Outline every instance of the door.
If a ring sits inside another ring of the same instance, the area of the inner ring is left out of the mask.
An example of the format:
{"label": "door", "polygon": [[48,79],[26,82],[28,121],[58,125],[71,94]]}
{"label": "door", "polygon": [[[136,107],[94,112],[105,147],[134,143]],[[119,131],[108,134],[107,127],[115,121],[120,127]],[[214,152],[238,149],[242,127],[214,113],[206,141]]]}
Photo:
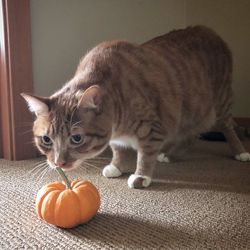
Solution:
{"label": "door", "polygon": [[28,111],[25,103],[19,94],[22,92],[32,93],[32,72],[31,49],[31,38],[30,15],[30,11],[29,0],[0,0],[0,65],[0,145],[0,157],[11,160],[20,160],[35,157],[37,154],[32,142],[32,132],[31,130],[33,117]]}

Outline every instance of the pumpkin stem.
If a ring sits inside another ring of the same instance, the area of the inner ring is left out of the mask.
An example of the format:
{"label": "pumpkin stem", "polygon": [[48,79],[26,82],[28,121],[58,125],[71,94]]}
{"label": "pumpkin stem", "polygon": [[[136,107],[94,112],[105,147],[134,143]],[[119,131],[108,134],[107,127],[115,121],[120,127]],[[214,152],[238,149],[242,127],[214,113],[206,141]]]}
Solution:
{"label": "pumpkin stem", "polygon": [[69,180],[62,169],[60,167],[56,167],[56,170],[59,174],[65,183],[68,189],[72,190],[72,188]]}

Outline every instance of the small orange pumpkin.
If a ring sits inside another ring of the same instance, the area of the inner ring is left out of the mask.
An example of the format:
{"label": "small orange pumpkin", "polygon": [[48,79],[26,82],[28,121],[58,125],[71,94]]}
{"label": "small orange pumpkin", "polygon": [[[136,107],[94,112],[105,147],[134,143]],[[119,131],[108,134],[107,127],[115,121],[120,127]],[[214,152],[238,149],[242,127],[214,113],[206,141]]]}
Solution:
{"label": "small orange pumpkin", "polygon": [[63,228],[71,228],[84,223],[88,222],[97,212],[100,206],[100,196],[98,191],[94,185],[88,181],[72,181],[70,184],[66,177],[64,173],[64,178],[66,185],[60,182],[56,182],[50,183],[46,185],[40,189],[37,195],[36,202],[36,211],[39,217],[49,223]]}

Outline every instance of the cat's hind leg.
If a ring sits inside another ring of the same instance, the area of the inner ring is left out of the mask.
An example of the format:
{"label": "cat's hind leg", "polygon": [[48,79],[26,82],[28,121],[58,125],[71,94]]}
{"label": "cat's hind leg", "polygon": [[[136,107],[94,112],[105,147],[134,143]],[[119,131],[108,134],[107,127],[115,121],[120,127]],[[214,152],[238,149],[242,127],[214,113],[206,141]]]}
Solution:
{"label": "cat's hind leg", "polygon": [[163,152],[159,154],[158,153],[157,160],[158,161],[162,163],[170,163],[170,160],[166,153],[163,153]]}
{"label": "cat's hind leg", "polygon": [[175,143],[168,143],[164,145],[161,152],[159,153],[157,157],[157,161],[163,163],[170,163],[170,153],[172,149],[173,148],[175,147]]}
{"label": "cat's hind leg", "polygon": [[196,140],[196,138],[195,136],[192,136],[188,137],[182,138],[177,141],[170,143],[163,147],[163,152],[158,155],[157,159],[159,162],[166,163],[170,163],[173,158],[177,158],[179,157],[188,151],[189,148],[193,145]]}
{"label": "cat's hind leg", "polygon": [[246,151],[242,143],[235,132],[233,119],[230,116],[229,118],[224,120],[221,124],[222,132],[223,132],[230,147],[232,152],[235,159],[241,161],[250,161],[250,153],[246,152]]}

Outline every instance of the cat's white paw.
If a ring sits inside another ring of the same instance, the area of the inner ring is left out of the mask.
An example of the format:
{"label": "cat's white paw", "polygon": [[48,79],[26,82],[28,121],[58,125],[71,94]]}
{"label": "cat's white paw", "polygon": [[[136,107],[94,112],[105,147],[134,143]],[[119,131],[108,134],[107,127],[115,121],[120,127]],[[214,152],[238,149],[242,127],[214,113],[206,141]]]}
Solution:
{"label": "cat's white paw", "polygon": [[128,180],[128,184],[129,188],[139,188],[148,187],[150,184],[152,180],[151,177],[147,176],[137,175],[134,174],[130,175],[130,176]]}
{"label": "cat's white paw", "polygon": [[115,165],[111,164],[110,164],[106,166],[105,166],[102,172],[103,176],[108,177],[106,178],[111,178],[118,177],[122,175],[122,173]]}
{"label": "cat's white paw", "polygon": [[250,153],[246,152],[242,153],[238,155],[235,156],[235,159],[241,161],[245,162],[250,161]]}
{"label": "cat's white paw", "polygon": [[160,162],[170,163],[170,161],[168,157],[163,153],[162,153],[158,155],[157,160]]}

